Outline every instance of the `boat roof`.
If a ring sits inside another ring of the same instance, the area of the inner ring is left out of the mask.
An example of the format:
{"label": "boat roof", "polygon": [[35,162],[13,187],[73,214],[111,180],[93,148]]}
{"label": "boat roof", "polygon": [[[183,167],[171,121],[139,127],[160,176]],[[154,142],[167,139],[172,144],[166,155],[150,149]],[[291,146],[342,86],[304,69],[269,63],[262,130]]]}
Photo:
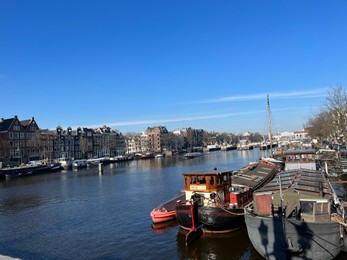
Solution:
{"label": "boat roof", "polygon": [[271,192],[273,193],[282,190],[282,192],[288,191],[290,190],[305,194],[317,194],[321,191],[320,184],[323,189],[324,196],[329,196],[333,194],[330,184],[328,180],[325,176],[323,172],[305,169],[297,169],[299,170],[282,171],[277,174],[274,179],[263,187],[257,190],[256,193],[266,193]]}
{"label": "boat roof", "polygon": [[283,154],[287,155],[300,154],[316,154],[316,150],[314,149],[290,149],[284,152],[286,153]]}
{"label": "boat roof", "polygon": [[232,170],[226,171],[210,170],[207,170],[203,171],[198,171],[186,173],[182,174],[185,176],[208,176],[225,175],[229,175],[234,172]]}
{"label": "boat roof", "polygon": [[259,163],[250,164],[250,167],[245,167],[234,173],[232,177],[232,184],[242,185],[250,187],[255,187],[262,182],[265,178],[269,177],[270,173],[274,175],[274,171],[276,171],[276,166],[266,165],[262,164],[264,163],[259,162]]}

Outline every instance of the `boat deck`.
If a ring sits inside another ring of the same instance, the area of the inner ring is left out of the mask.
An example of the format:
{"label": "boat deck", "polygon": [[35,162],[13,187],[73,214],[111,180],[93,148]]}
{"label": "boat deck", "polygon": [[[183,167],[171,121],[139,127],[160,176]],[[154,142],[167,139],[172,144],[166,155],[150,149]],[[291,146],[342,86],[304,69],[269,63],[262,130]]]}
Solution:
{"label": "boat deck", "polygon": [[183,202],[185,202],[186,198],[185,197],[185,192],[183,191],[182,191],[176,195],[176,196],[169,200],[159,205],[156,209],[161,211],[165,211],[169,212],[170,211],[174,211],[176,208],[176,202],[179,200]]}

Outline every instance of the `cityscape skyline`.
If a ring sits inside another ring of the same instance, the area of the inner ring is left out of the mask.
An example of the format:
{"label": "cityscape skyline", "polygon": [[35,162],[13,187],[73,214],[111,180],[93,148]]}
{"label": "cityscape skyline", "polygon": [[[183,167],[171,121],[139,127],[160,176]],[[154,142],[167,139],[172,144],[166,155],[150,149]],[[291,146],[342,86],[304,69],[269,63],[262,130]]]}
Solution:
{"label": "cityscape skyline", "polygon": [[273,132],[296,131],[303,129],[309,117],[319,112],[331,88],[337,85],[346,85],[347,36],[345,31],[347,3],[340,1],[329,3],[321,1],[293,1],[285,3],[270,1],[263,3],[255,1],[229,2],[193,1],[144,1],[132,0],[124,2],[68,1],[50,2],[35,0],[28,2],[4,1],[0,3],[0,34],[3,39],[0,43],[0,79],[1,101],[0,118],[12,118],[15,114],[21,119],[35,117],[41,128],[54,129],[58,126],[66,128],[109,126],[122,132],[143,132],[148,127],[163,125],[170,131],[188,127],[218,132],[241,133],[246,131],[263,133],[267,132],[267,94],[270,99]]}

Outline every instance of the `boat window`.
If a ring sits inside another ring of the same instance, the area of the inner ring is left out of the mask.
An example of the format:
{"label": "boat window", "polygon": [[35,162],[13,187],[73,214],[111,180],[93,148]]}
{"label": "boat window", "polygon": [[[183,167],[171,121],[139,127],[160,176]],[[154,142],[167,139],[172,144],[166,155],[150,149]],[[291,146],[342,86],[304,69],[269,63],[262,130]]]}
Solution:
{"label": "boat window", "polygon": [[313,214],[313,210],[314,202],[312,201],[300,201],[300,205],[301,211],[302,213],[306,213]]}
{"label": "boat window", "polygon": [[316,206],[316,214],[330,213],[329,212],[329,204],[327,203],[317,203]]}
{"label": "boat window", "polygon": [[306,162],[307,160],[306,155],[304,154],[302,155],[301,156],[301,160],[302,162]]}
{"label": "boat window", "polygon": [[210,176],[210,185],[213,186],[214,184],[214,177],[212,176]]}
{"label": "boat window", "polygon": [[217,183],[219,186],[222,182],[222,177],[223,176],[219,175],[217,177]]}
{"label": "boat window", "polygon": [[223,178],[223,183],[227,183],[227,175],[224,175]]}
{"label": "boat window", "polygon": [[202,184],[206,184],[206,180],[205,177],[199,177],[199,183]]}
{"label": "boat window", "polygon": [[196,177],[191,176],[190,179],[190,184],[196,184]]}

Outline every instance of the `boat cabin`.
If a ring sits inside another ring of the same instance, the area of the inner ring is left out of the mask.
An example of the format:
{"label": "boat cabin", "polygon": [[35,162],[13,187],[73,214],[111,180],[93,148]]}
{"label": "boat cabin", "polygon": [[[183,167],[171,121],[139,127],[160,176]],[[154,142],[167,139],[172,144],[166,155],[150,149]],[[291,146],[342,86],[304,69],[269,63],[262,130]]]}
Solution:
{"label": "boat cabin", "polygon": [[314,149],[290,149],[285,152],[285,170],[302,169],[316,170],[318,169],[317,164],[317,159],[316,150]]}
{"label": "boat cabin", "polygon": [[294,171],[281,172],[269,183],[257,191],[253,193],[254,201],[254,213],[263,216],[279,216],[283,215],[286,218],[293,218],[300,219],[307,222],[330,222],[331,208],[331,201],[333,198],[333,193],[323,173],[317,171],[303,170],[292,170]]}
{"label": "boat cabin", "polygon": [[189,201],[196,193],[200,195],[203,199],[202,204],[207,205],[213,203],[216,201],[219,203],[224,203],[229,202],[229,189],[231,182],[231,177],[234,171],[225,171],[221,172],[216,170],[212,171],[204,171],[200,172],[188,173],[183,174],[184,178],[184,187],[186,195],[186,201]]}

